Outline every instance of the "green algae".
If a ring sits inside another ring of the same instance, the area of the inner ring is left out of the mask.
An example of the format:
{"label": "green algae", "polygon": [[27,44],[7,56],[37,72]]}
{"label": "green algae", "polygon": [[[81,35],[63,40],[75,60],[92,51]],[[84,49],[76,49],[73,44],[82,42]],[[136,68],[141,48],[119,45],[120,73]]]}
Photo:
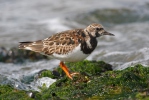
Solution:
{"label": "green algae", "polygon": [[[124,70],[118,71],[113,71],[107,70],[107,68],[111,68],[106,65],[106,67],[102,66],[106,63],[102,62],[101,66],[99,63],[101,62],[94,62],[82,61],[84,62],[72,63],[67,63],[67,66],[71,66],[70,69],[72,71],[80,72],[81,74],[80,76],[79,74],[75,80],[69,80],[68,78],[64,77],[58,80],[47,89],[45,89],[41,92],[44,98],[49,99],[47,98],[57,99],[55,98],[66,99],[78,99],[80,98],[89,100],[96,99],[110,99],[108,100],[115,99],[127,99],[148,98],[149,96],[148,92],[149,92],[148,87],[149,89],[149,68],[141,65],[137,65],[133,67],[130,67]],[[95,69],[99,71],[97,71],[89,67],[95,67]],[[147,93],[145,94],[147,95],[141,95],[143,93]],[[91,65],[95,63],[96,67],[93,65]],[[88,74],[83,74],[83,73],[87,73]]]}
{"label": "green algae", "polygon": [[103,100],[120,99],[118,100],[125,99],[130,99],[148,100],[149,98],[149,67],[145,67],[139,64],[134,66],[131,66],[123,70],[116,70],[112,71],[112,66],[102,61],[80,61],[82,62],[72,63],[66,63],[66,64],[69,68],[71,72],[77,72],[81,73],[73,77],[75,79],[71,80],[67,77],[59,66],[57,69],[54,69],[54,72],[58,73],[59,75],[54,74],[53,71],[45,70],[40,73],[40,77],[47,77],[56,78],[57,80],[56,82],[52,84],[48,89],[44,86],[40,88],[42,92],[31,91],[34,95],[31,99],[27,94],[30,91],[17,90],[9,86],[0,86],[0,100],[5,100],[5,98],[9,98],[8,100],[18,99],[23,100],[67,100],[71,99],[90,100]]}
{"label": "green algae", "polygon": [[[92,75],[100,75],[102,71],[103,72],[108,71],[108,70],[112,70],[112,65],[106,63],[102,61],[97,61],[99,62],[93,61],[88,61],[87,60],[83,61],[74,63],[66,63],[66,67],[67,66],[69,67],[71,72],[75,72],[82,73],[79,75],[83,75],[81,74],[89,76]],[[46,77],[55,78],[59,78],[57,77],[58,75],[53,74],[53,71],[49,71],[50,70],[44,70],[46,71],[42,71],[40,74],[40,77]],[[54,70],[55,73],[60,74],[60,76],[64,76],[65,74],[61,68],[59,66],[58,68]]]}
{"label": "green algae", "polygon": [[46,70],[44,70],[40,72],[39,77],[39,78],[44,77],[49,77],[53,79],[56,78],[53,74],[52,71]]}
{"label": "green algae", "polygon": [[21,90],[14,89],[10,86],[2,85],[0,85],[0,100],[34,100],[28,96],[25,91]]}

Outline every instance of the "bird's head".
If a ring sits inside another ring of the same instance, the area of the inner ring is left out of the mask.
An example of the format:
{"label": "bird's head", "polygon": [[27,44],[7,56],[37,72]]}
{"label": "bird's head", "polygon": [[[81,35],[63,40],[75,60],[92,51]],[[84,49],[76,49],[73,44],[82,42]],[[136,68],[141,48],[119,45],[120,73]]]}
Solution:
{"label": "bird's head", "polygon": [[87,31],[88,33],[89,34],[93,37],[99,37],[103,35],[109,35],[113,36],[115,35],[104,30],[103,26],[99,24],[95,23],[91,24],[85,29],[86,33]]}

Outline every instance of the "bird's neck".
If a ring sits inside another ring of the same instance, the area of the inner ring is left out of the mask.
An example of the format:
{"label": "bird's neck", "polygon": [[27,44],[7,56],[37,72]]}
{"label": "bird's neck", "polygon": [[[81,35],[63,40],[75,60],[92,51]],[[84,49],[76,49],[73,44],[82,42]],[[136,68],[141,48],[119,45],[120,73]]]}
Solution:
{"label": "bird's neck", "polygon": [[91,37],[91,36],[90,32],[86,29],[83,30],[84,32],[85,37],[89,37],[87,36]]}
{"label": "bird's neck", "polygon": [[83,33],[84,41],[82,41],[81,45],[81,49],[85,54],[89,54],[96,48],[97,44],[97,42],[96,37],[94,37],[86,30],[85,29]]}

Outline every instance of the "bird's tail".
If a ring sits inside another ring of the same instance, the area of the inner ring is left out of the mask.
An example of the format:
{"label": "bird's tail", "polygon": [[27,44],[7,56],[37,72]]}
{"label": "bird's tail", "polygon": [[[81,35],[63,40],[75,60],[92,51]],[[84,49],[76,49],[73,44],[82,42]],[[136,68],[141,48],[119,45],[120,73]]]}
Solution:
{"label": "bird's tail", "polygon": [[19,47],[19,49],[24,49],[33,51],[38,52],[42,52],[43,47],[43,43],[42,40],[38,40],[40,41],[30,42],[31,41],[27,42],[20,42]]}

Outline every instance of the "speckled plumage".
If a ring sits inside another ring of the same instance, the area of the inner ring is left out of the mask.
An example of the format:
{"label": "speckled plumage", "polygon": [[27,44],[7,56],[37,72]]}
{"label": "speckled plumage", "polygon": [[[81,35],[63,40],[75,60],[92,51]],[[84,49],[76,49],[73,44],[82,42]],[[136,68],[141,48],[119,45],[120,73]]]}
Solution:
{"label": "speckled plumage", "polygon": [[[102,25],[94,23],[90,25],[84,29],[77,29],[64,31],[51,36],[50,37],[45,39],[32,42],[21,42],[21,44],[19,46],[20,49],[25,49],[30,50],[41,53],[42,54],[58,59],[62,61],[66,61],[75,62],[75,60],[71,60],[69,59],[75,59],[73,56],[79,56],[81,56],[76,53],[79,51],[79,53],[78,54],[81,54],[82,51],[82,59],[79,59],[79,57],[76,59],[76,61],[85,59],[96,47],[97,46],[97,42],[96,38],[103,35],[114,35],[112,34],[107,32],[103,29]],[[74,48],[78,48],[77,51],[73,51],[76,49]],[[67,55],[70,56],[68,59]],[[73,54],[71,56],[71,53],[75,53]],[[85,55],[87,56],[84,56]]]}

